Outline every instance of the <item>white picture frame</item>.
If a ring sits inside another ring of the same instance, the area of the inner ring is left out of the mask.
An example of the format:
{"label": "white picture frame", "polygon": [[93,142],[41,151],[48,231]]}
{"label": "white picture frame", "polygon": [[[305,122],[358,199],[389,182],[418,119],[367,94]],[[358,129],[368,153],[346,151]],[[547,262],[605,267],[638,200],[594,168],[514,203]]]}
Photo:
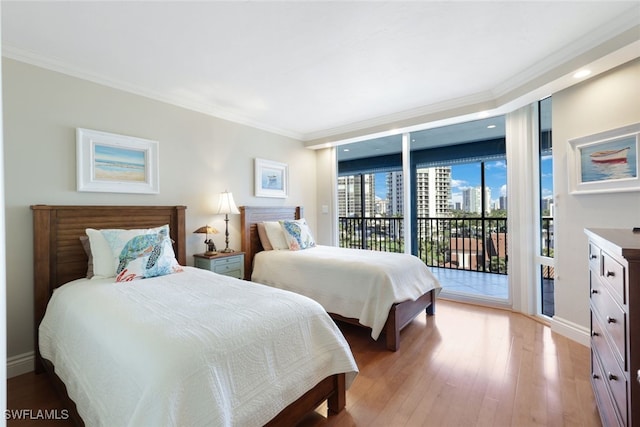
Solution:
{"label": "white picture frame", "polygon": [[640,191],[640,158],[639,154],[640,128],[640,122],[630,125],[587,136],[577,138],[569,140],[570,151],[567,156],[569,193],[575,195],[620,192]]}
{"label": "white picture frame", "polygon": [[284,198],[288,197],[288,165],[284,163],[256,158],[255,161],[255,196],[258,197]]}
{"label": "white picture frame", "polygon": [[77,128],[76,133],[77,191],[82,192],[144,193],[151,194],[159,194],[159,163],[158,142],[151,140],[87,129]]}

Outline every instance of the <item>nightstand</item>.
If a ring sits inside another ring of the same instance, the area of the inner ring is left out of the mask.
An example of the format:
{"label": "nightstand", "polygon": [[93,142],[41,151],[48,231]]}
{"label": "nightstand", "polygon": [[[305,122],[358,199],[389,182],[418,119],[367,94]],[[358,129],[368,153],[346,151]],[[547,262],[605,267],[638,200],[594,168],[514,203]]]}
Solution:
{"label": "nightstand", "polygon": [[198,268],[209,270],[216,273],[242,279],[244,278],[244,252],[232,252],[230,253],[219,253],[215,255],[194,254],[194,266]]}

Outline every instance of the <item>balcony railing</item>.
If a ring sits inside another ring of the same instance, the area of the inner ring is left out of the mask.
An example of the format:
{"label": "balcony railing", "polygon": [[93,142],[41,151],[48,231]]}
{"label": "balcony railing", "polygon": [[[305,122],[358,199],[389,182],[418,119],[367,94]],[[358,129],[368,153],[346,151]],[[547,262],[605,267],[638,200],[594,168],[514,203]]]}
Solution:
{"label": "balcony railing", "polygon": [[[502,274],[507,274],[507,218],[464,218],[457,217],[453,218],[417,218],[418,244],[418,255],[428,266]],[[345,247],[394,252],[404,252],[403,227],[403,217],[367,217],[361,218],[339,217],[339,230],[340,246]]]}

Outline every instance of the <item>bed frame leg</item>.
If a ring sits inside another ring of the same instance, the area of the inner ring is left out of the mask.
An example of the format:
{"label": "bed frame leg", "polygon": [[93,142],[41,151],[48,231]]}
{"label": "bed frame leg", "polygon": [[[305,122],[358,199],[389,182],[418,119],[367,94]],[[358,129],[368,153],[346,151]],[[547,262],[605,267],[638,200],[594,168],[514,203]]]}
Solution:
{"label": "bed frame leg", "polygon": [[384,327],[384,331],[387,349],[394,352],[399,349],[400,337],[400,332],[401,326],[398,319],[397,305],[394,304],[391,308],[386,322]]}
{"label": "bed frame leg", "polygon": [[435,315],[435,300],[432,300],[431,304],[430,305],[426,307],[425,311],[427,316],[431,316]]}
{"label": "bed frame leg", "polygon": [[327,400],[328,412],[328,416],[336,415],[343,410],[346,404],[346,388],[345,375],[346,374],[343,373],[335,375],[335,386],[334,391]]}

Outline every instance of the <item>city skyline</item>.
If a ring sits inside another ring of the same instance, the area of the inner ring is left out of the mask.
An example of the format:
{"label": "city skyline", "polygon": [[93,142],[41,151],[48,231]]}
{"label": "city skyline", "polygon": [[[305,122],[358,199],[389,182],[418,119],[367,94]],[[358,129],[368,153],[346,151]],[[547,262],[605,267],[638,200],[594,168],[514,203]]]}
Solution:
{"label": "city skyline", "polygon": [[[458,203],[462,204],[462,190],[480,186],[481,180],[479,163],[466,163],[462,164],[451,165],[451,193],[452,198],[451,202],[454,207]],[[505,159],[493,161],[485,162],[485,183],[491,190],[491,206],[498,203],[500,196],[506,196],[507,168]],[[553,196],[553,164],[551,155],[542,158],[540,171],[541,179],[542,198],[549,198]],[[386,199],[386,173],[375,173],[375,180],[376,196],[382,199]]]}

